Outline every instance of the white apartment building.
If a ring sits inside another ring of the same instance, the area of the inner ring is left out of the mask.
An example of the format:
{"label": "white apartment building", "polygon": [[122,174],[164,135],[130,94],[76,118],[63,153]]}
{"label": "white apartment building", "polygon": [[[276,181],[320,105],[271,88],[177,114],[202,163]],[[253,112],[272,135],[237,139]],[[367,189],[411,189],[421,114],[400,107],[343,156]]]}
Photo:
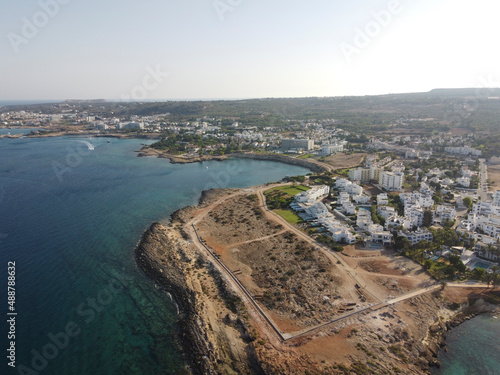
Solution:
{"label": "white apartment building", "polygon": [[321,155],[326,156],[336,153],[343,152],[344,150],[344,146],[341,144],[323,144],[321,147]]}
{"label": "white apartment building", "polygon": [[369,180],[370,178],[370,169],[366,168],[355,168],[357,169],[353,169],[349,170],[349,179],[352,181],[359,181],[364,182]]}
{"label": "white apartment building", "polygon": [[404,174],[401,172],[389,172],[383,171],[380,175],[379,183],[382,188],[386,190],[393,191],[398,191],[403,188],[404,178]]}
{"label": "white apartment building", "polygon": [[423,241],[427,241],[431,242],[433,240],[433,236],[432,233],[427,230],[421,229],[416,230],[418,231],[400,231],[398,232],[398,236],[404,237],[410,241],[412,246],[419,242]]}
{"label": "white apartment building", "polygon": [[366,182],[370,180],[379,180],[381,171],[381,168],[374,166],[369,167],[371,168],[363,168],[359,167],[355,169],[351,169],[349,172],[349,179],[353,181],[357,181]]}
{"label": "white apartment building", "polygon": [[314,140],[304,139],[282,139],[281,146],[282,150],[298,150],[300,149],[308,151],[313,149],[314,147]]}

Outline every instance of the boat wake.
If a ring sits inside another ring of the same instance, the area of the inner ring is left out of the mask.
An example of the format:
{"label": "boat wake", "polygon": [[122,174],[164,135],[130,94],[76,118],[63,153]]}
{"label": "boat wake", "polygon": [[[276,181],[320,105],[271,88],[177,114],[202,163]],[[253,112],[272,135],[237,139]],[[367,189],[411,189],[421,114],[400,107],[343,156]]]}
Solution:
{"label": "boat wake", "polygon": [[81,140],[82,141],[78,141],[87,145],[88,149],[92,151],[95,150],[95,146],[91,143],[90,142]]}

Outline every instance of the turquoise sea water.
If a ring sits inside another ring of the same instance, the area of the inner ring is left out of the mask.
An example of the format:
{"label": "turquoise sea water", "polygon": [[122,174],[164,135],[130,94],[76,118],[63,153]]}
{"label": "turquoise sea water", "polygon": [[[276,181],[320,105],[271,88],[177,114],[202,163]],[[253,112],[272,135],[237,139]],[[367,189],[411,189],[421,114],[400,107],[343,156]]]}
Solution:
{"label": "turquoise sea water", "polygon": [[433,372],[434,375],[500,375],[500,319],[494,319],[492,314],[484,314],[476,317],[451,330],[446,334],[447,348],[447,352],[442,350],[439,355],[439,359],[441,363],[441,368]]}
{"label": "turquoise sea water", "polygon": [[[135,157],[143,140],[94,139],[62,137],[29,139],[0,139],[0,284],[2,289],[1,312],[4,318],[7,312],[7,261],[16,263],[16,369],[7,366],[8,360],[2,355],[0,374],[34,373],[56,375],[183,374],[184,363],[181,350],[176,343],[176,308],[166,294],[156,289],[135,265],[132,252],[144,230],[154,221],[165,220],[175,210],[186,205],[196,204],[202,190],[214,187],[243,187],[278,180],[287,175],[306,174],[308,169],[268,161],[234,160],[183,165],[173,165],[163,159]],[[0,347],[4,353],[8,350],[7,327],[4,321],[0,335]]]}

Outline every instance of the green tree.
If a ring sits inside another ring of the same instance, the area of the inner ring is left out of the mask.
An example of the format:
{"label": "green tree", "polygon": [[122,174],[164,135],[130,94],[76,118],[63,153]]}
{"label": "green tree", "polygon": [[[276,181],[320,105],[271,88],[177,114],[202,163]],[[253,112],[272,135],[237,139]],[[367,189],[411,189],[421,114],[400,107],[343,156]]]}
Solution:
{"label": "green tree", "polygon": [[464,206],[468,208],[469,210],[472,206],[472,201],[470,197],[465,197],[463,200],[463,202]]}
{"label": "green tree", "polygon": [[424,210],[423,222],[423,226],[425,227],[429,227],[431,224],[432,226],[433,219],[433,215],[431,211],[427,210],[425,212]]}
{"label": "green tree", "polygon": [[487,274],[486,270],[478,267],[473,270],[472,275],[473,278],[480,281],[485,281],[485,277]]}

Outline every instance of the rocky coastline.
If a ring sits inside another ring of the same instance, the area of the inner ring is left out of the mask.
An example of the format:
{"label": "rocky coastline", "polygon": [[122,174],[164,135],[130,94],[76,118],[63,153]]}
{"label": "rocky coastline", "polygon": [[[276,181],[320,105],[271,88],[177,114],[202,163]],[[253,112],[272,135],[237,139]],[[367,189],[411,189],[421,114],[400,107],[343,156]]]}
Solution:
{"label": "rocky coastline", "polygon": [[330,169],[326,166],[311,160],[295,158],[279,154],[264,154],[248,152],[248,153],[241,152],[215,156],[211,155],[196,156],[174,155],[150,148],[149,146],[144,146],[138,152],[138,157],[152,157],[150,156],[169,159],[172,164],[179,164],[196,163],[206,161],[223,161],[232,158],[244,158],[248,159],[273,161],[304,167],[316,172],[322,172]]}
{"label": "rocky coastline", "polygon": [[[187,286],[187,282],[180,261],[176,255],[174,247],[161,233],[161,224],[153,223],[149,229],[144,233],[140,242],[135,251],[136,262],[146,275],[171,294],[179,307],[180,318],[178,324],[182,333],[180,338],[183,351],[188,354],[188,360],[192,374],[215,374],[210,358],[210,347],[201,330],[200,326],[196,324],[198,314],[196,307],[196,293]],[[158,252],[162,249],[167,249],[167,263],[158,258]]]}
{"label": "rocky coastline", "polygon": [[[247,317],[243,306],[232,312],[221,301],[235,299],[235,294],[227,289],[223,278],[208,260],[194,249],[184,228],[195,210],[217,200],[223,194],[230,194],[234,189],[203,191],[198,207],[188,207],[172,212],[170,225],[154,223],[144,233],[135,251],[136,262],[146,275],[172,295],[179,307],[180,341],[192,374],[303,374],[306,370],[312,374],[358,374],[357,369],[377,358],[380,373],[394,369],[403,374],[430,374],[432,368],[441,366],[438,358],[440,350],[446,347],[445,335],[448,331],[479,314],[490,312],[500,312],[499,307],[484,300],[484,295],[473,291],[468,295],[461,290],[457,295],[449,292],[448,288],[402,302],[400,306],[387,307],[378,314],[394,328],[392,336],[381,336],[380,330],[371,325],[370,313],[360,316],[353,330],[352,325],[334,325],[326,331],[301,340],[293,340],[287,343],[273,343],[259,344],[257,328]],[[300,347],[326,336],[341,337],[346,330],[351,333],[339,345],[352,348],[348,363],[338,363],[329,367],[302,353]],[[414,322],[414,327],[408,326],[408,319]],[[380,353],[381,347],[389,348]]]}
{"label": "rocky coastline", "polygon": [[446,318],[439,317],[435,323],[429,326],[427,336],[424,340],[424,350],[419,353],[418,363],[424,371],[429,371],[431,367],[440,367],[439,356],[440,350],[447,350],[446,333],[456,327],[468,320],[472,319],[479,315],[487,313],[500,313],[500,306],[485,302],[482,298],[472,304],[466,303],[451,315]]}
{"label": "rocky coastline", "polygon": [[[195,254],[190,252],[189,246],[184,246],[183,233],[177,229],[154,222],[144,233],[140,242],[135,249],[136,262],[146,275],[163,289],[171,294],[179,309],[179,340],[189,367],[188,372],[195,375],[242,373],[259,374],[263,373],[257,361],[248,324],[244,322],[237,310],[233,314],[224,306],[216,306],[218,301],[227,298],[234,298],[219,274]],[[207,274],[203,277],[211,276],[218,284],[219,289],[216,297],[211,299],[206,296],[207,291],[198,282],[200,269],[207,267]],[[181,221],[186,208],[175,212],[172,216]]]}

